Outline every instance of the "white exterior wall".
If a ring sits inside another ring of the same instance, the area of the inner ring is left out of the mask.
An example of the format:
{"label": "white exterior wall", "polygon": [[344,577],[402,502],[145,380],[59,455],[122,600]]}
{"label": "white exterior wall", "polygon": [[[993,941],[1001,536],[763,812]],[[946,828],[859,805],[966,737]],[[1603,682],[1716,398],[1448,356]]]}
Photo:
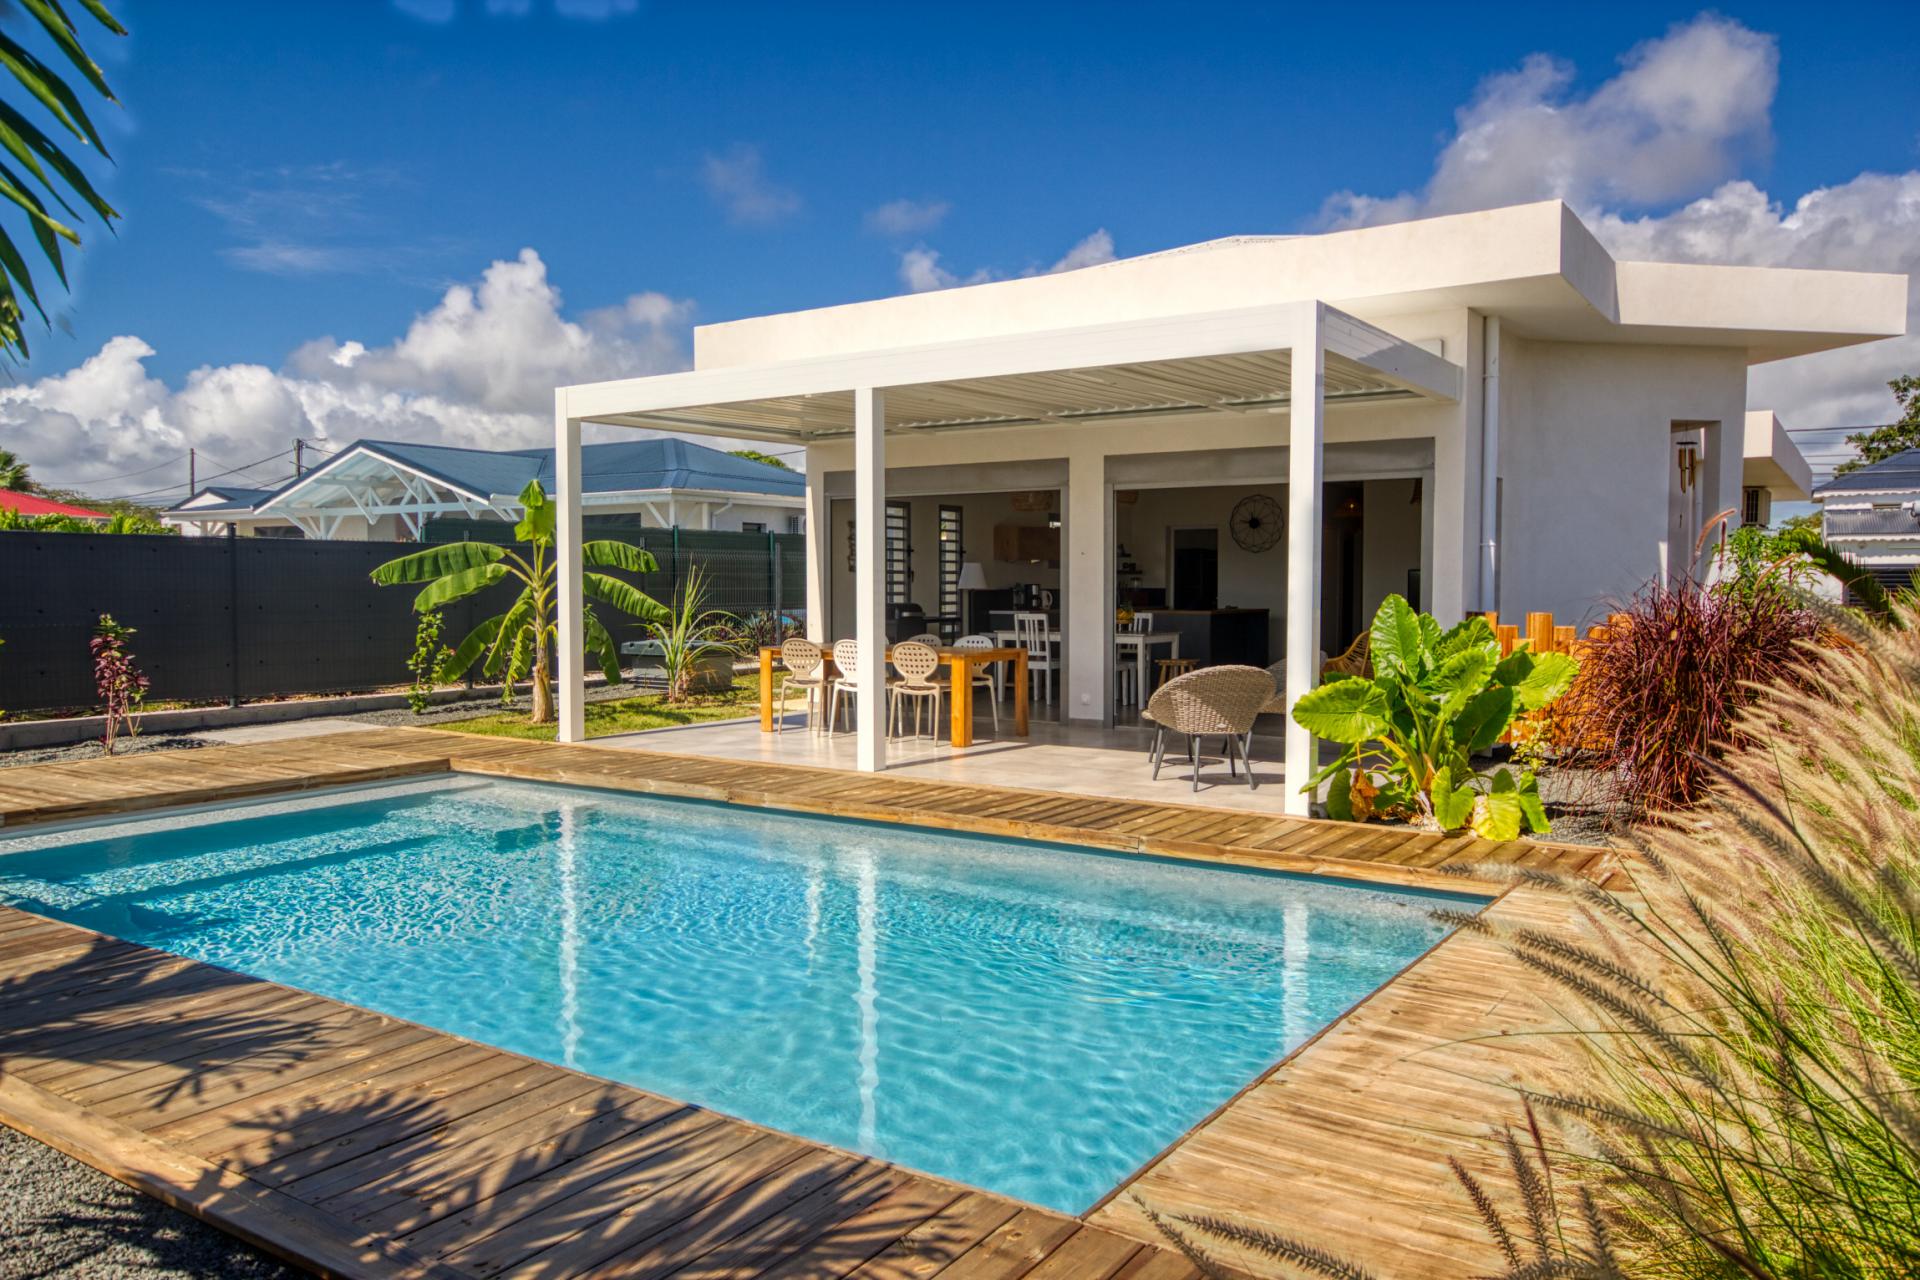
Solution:
{"label": "white exterior wall", "polygon": [[713,516],[711,528],[722,531],[739,531],[746,523],[761,523],[766,532],[787,534],[789,517],[803,517],[805,509],[800,505],[778,506],[739,502],[728,505]]}
{"label": "white exterior wall", "polygon": [[1746,378],[1745,354],[1738,350],[1537,342],[1508,336],[1503,339],[1500,466],[1503,482],[1498,607],[1508,616],[1541,609],[1575,624],[1600,616],[1608,601],[1626,598],[1661,573],[1660,542],[1666,530],[1672,423],[1684,421],[1722,424],[1718,443],[1703,479],[1702,511],[1708,516],[1738,505],[1741,489]]}

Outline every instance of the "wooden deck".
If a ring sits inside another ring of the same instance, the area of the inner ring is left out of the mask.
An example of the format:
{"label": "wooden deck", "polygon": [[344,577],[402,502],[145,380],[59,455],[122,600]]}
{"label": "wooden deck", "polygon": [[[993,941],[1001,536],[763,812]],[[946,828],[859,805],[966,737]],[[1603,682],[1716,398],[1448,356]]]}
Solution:
{"label": "wooden deck", "polygon": [[[349,1276],[860,1276],[1175,1278],[1194,1273],[1164,1249],[1124,1195],[1076,1220],[341,1004],[0,908],[0,1119],[143,1189],[320,1271]],[[1220,1212],[1317,1242],[1393,1275],[1463,1275],[1492,1263],[1444,1164],[1449,1154],[1488,1164],[1486,1127],[1511,1113],[1500,1083],[1536,1055],[1505,1035],[1546,1017],[1531,980],[1488,943],[1452,938],[1157,1159],[1126,1188],[1173,1212]],[[585,747],[560,747],[421,730],[372,730],[310,739],[0,770],[0,830],[152,808],[457,770],[1005,834],[1414,885],[1463,883],[1434,870],[1448,864],[1515,861],[1607,878],[1610,864],[1593,849],[1438,837],[1189,805],[1162,805]],[[1547,905],[1514,892],[1490,909],[1565,928]]]}

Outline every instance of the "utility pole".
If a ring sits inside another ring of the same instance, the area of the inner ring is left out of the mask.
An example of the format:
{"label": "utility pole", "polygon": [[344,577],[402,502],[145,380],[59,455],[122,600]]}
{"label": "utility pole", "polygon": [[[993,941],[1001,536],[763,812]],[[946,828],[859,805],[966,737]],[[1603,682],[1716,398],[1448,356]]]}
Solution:
{"label": "utility pole", "polygon": [[189,448],[189,475],[188,496],[191,497],[197,490],[196,476],[197,468],[196,449]]}
{"label": "utility pole", "polygon": [[304,438],[296,437],[294,441],[294,464],[295,478],[298,479],[303,473],[303,460]]}

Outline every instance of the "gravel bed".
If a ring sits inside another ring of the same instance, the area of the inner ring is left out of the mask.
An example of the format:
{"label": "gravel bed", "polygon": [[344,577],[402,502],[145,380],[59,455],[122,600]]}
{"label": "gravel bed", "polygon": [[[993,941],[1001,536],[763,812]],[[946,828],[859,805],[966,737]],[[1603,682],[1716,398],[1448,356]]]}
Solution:
{"label": "gravel bed", "polygon": [[[510,712],[531,715],[531,696],[521,696],[504,705],[495,694],[471,699],[440,704],[419,715],[406,707],[360,713],[347,718],[357,723],[394,727],[420,727]],[[632,684],[610,685],[589,685],[585,691],[587,702],[613,701],[645,695],[645,691]]]}
{"label": "gravel bed", "polygon": [[0,1280],[35,1280],[70,1277],[97,1280],[178,1280],[216,1276],[236,1280],[296,1280],[307,1275],[211,1226],[171,1208],[5,1126],[0,1126]]}
{"label": "gravel bed", "polygon": [[[0,753],[0,768],[23,765],[92,759],[104,756],[105,752],[101,742],[96,739],[66,746],[25,749]],[[156,751],[187,749],[216,745],[213,741],[190,734],[150,734],[117,741],[115,756]]]}

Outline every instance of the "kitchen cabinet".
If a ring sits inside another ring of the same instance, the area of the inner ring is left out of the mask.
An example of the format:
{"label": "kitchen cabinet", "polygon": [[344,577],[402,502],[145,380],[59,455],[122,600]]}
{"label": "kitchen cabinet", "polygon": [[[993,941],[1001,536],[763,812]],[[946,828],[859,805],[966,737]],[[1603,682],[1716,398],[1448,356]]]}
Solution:
{"label": "kitchen cabinet", "polygon": [[994,527],[994,557],[997,561],[1013,563],[1059,562],[1061,554],[1060,529],[1043,526],[999,524]]}

